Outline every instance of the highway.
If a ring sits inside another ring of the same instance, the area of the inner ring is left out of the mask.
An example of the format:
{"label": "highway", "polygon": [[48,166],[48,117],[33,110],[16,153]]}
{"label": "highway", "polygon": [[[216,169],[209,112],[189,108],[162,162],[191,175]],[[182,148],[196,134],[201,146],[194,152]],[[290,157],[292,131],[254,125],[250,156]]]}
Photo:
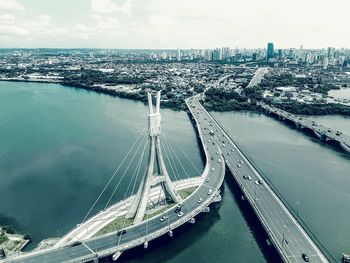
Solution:
{"label": "highway", "polygon": [[[218,159],[224,159],[220,154],[220,150],[218,146],[204,140],[201,124],[197,123],[199,133],[206,156],[206,165],[202,175],[204,182],[199,186],[195,192],[183,201],[181,211],[185,213],[180,218],[175,211],[175,206],[163,213],[135,225],[125,228],[125,233],[121,235],[115,232],[102,236],[88,239],[83,242],[60,247],[40,250],[33,252],[24,253],[20,255],[8,258],[0,261],[2,263],[17,263],[21,262],[30,263],[48,263],[71,262],[86,262],[111,255],[117,252],[122,252],[150,241],[164,234],[170,234],[172,230],[194,218],[198,214],[202,212],[213,202],[219,199],[220,188],[224,179],[225,171],[225,166],[223,161],[219,163]],[[167,216],[166,220],[162,222],[159,219],[163,216]],[[216,156],[212,161],[209,156]],[[209,195],[209,190],[212,191]]]}
{"label": "highway", "polygon": [[314,132],[320,140],[325,141],[335,141],[339,143],[341,147],[350,153],[350,136],[343,133],[317,123],[307,118],[295,115],[282,110],[277,108],[263,103],[257,104],[264,109],[268,113],[272,113],[278,116],[283,120],[288,120],[294,123],[298,129],[303,129],[308,128]]}
{"label": "highway", "polygon": [[[298,222],[264,179],[262,175],[254,168],[242,152],[228,135],[204,108],[199,102],[197,97],[191,99],[191,104],[197,111],[197,116],[198,120],[204,128],[206,140],[213,142],[221,148],[227,166],[231,172],[235,180],[240,187],[245,196],[245,198],[250,204],[263,226],[270,239],[276,248],[284,262],[305,262],[301,255],[305,253],[309,258],[310,262],[328,262],[327,259]],[[214,135],[209,134],[211,129],[214,133]]]}
{"label": "highway", "polygon": [[267,67],[261,67],[263,68],[258,68],[254,74],[253,78],[251,80],[247,86],[246,88],[251,88],[257,86],[262,80],[266,73],[267,75],[269,68]]}

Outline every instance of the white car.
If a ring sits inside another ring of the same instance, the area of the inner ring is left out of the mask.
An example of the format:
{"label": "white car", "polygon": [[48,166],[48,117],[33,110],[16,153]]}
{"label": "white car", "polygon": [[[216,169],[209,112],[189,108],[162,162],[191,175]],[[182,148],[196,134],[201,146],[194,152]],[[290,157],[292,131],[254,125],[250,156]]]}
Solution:
{"label": "white car", "polygon": [[180,211],[177,215],[178,217],[182,217],[184,214],[184,212]]}
{"label": "white car", "polygon": [[198,198],[200,199],[196,202],[198,203],[201,203],[203,199],[202,198]]}
{"label": "white car", "polygon": [[206,182],[209,182],[210,179],[208,178],[207,177]]}
{"label": "white car", "polygon": [[210,170],[213,172],[215,171],[214,167]]}
{"label": "white car", "polygon": [[241,168],[241,165],[239,164],[236,166],[239,168]]}
{"label": "white car", "polygon": [[219,157],[218,162],[219,163],[221,163],[221,159]]}
{"label": "white car", "polygon": [[248,176],[248,180],[251,180],[252,179],[251,176]]}
{"label": "white car", "polygon": [[209,189],[207,194],[210,195],[212,194],[213,190],[211,189]]}
{"label": "white car", "polygon": [[182,203],[178,203],[177,206],[177,208],[181,208],[182,207]]}
{"label": "white car", "polygon": [[163,216],[160,218],[160,222],[162,222],[166,220],[167,219],[169,218],[167,216]]}

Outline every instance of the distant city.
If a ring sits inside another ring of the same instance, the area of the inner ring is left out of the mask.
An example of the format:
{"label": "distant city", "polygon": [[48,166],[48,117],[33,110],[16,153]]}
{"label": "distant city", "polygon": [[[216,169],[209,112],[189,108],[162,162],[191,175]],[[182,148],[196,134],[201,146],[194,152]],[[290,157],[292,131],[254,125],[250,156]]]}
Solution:
{"label": "distant city", "polygon": [[[122,97],[145,101],[147,90],[163,90],[162,105],[178,108],[186,108],[184,100],[194,95],[205,91],[207,98],[204,105],[209,109],[222,110],[238,110],[242,109],[255,110],[257,106],[256,101],[264,100],[277,105],[283,109],[300,114],[319,114],[334,113],[346,115],[350,115],[350,99],[334,97],[327,93],[332,90],[338,90],[350,86],[350,50],[331,48],[312,50],[303,48],[279,49],[270,41],[265,48],[257,49],[242,49],[225,47],[213,49],[166,50],[90,49],[0,49],[0,80],[46,82],[60,83],[66,86],[76,87]],[[258,67],[267,69],[262,71],[256,71]],[[261,75],[253,78],[254,74]]]}

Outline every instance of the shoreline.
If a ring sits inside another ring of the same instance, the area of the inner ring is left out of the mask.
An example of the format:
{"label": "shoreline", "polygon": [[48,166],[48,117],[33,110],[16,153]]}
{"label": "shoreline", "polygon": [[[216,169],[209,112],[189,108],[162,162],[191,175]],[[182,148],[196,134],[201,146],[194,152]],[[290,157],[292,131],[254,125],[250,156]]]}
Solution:
{"label": "shoreline", "polygon": [[7,256],[22,252],[22,251],[31,241],[30,236],[26,234],[24,235],[20,234],[11,226],[0,226],[0,249],[2,248],[6,256]]}
{"label": "shoreline", "polygon": [[[117,90],[108,89],[98,85],[94,86],[73,84],[67,81],[52,79],[35,79],[13,78],[0,78],[0,81],[17,82],[42,83],[55,84],[59,84],[66,87],[84,90],[119,98],[137,101],[147,104],[147,96],[134,92],[125,92]],[[335,104],[323,104],[324,107],[333,107],[338,105],[339,109],[329,113],[324,111],[320,112],[308,111],[308,108],[315,106],[313,104],[299,105],[295,108],[288,107],[290,104],[283,105],[273,104],[274,106],[287,111],[293,114],[308,116],[328,116],[337,115],[346,117],[350,116],[350,110],[347,112],[343,110],[346,106]],[[213,105],[210,105],[214,102],[209,100],[203,105],[210,111],[222,112],[243,111],[261,113],[261,109],[255,104],[246,104],[238,103],[233,106],[221,101],[219,107],[215,109]],[[181,110],[186,111],[185,98],[181,101],[162,101],[162,108],[167,108],[175,110]],[[118,85],[131,85],[126,83],[122,83]],[[316,108],[320,106],[315,104]]]}

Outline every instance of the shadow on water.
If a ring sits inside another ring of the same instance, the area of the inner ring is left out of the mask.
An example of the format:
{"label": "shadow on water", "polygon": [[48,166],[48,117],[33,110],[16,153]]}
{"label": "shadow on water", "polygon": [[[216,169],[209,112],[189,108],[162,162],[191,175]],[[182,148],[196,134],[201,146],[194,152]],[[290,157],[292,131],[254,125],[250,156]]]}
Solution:
{"label": "shadow on water", "polygon": [[255,214],[253,210],[247,201],[242,199],[243,194],[230,172],[226,170],[225,180],[227,184],[229,189],[232,193],[242,215],[253,235],[264,257],[267,262],[271,262],[278,263],[282,261],[278,253],[272,244],[269,247],[267,240],[269,239],[262,225]]}

